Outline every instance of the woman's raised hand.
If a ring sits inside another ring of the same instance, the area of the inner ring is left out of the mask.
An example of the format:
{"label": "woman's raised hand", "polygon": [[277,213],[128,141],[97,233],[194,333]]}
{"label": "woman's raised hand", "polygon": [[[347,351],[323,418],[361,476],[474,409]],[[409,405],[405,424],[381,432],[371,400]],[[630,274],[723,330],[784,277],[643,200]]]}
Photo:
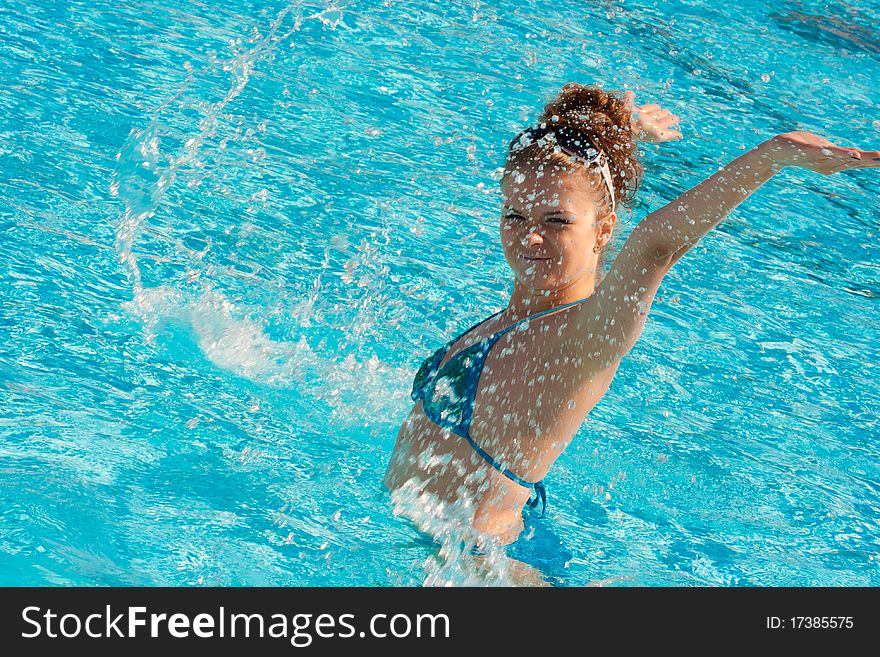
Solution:
{"label": "woman's raised hand", "polygon": [[782,166],[794,166],[808,169],[827,175],[844,170],[860,168],[880,168],[880,151],[866,151],[853,147],[844,147],[835,145],[828,140],[812,133],[796,131],[778,135],[767,142],[768,151],[777,163]]}
{"label": "woman's raised hand", "polygon": [[631,90],[624,93],[624,100],[632,113],[632,120],[633,134],[637,140],[652,143],[659,143],[682,138],[682,134],[671,128],[679,122],[679,118],[666,109],[662,108],[656,104],[650,104],[635,106],[634,101],[635,94]]}

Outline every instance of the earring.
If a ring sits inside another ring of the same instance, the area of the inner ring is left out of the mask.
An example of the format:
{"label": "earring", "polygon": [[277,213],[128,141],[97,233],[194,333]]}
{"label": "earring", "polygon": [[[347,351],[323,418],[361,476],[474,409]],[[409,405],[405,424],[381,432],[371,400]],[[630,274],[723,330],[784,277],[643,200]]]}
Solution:
{"label": "earring", "polygon": [[598,253],[602,250],[601,249],[598,244],[597,246],[594,246],[593,251],[594,253]]}

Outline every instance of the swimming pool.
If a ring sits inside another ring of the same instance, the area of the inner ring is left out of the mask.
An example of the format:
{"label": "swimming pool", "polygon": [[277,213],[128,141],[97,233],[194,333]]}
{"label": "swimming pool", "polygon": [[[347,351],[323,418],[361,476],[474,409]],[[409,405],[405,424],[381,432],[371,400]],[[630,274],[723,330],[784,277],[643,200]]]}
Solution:
{"label": "swimming pool", "polygon": [[[0,171],[0,468],[0,585],[403,585],[467,583],[460,571],[431,566],[431,550],[394,512],[381,480],[400,423],[410,408],[409,385],[420,361],[455,333],[505,306],[512,281],[498,242],[498,175],[508,141],[564,83],[572,81],[635,89],[637,102],[660,102],[682,118],[683,142],[643,146],[646,173],[640,206],[623,220],[618,245],[636,222],[770,135],[797,128],[867,149],[880,144],[878,3],[797,2],[714,4],[703,2],[552,3],[266,2],[67,3],[7,1],[0,10]],[[876,175],[863,169],[829,177],[789,168],[760,189],[673,268],[661,287],[642,339],[624,361],[612,386],[547,478],[548,519],[530,520],[515,554],[566,585],[880,585],[878,441],[880,326],[880,225]]]}

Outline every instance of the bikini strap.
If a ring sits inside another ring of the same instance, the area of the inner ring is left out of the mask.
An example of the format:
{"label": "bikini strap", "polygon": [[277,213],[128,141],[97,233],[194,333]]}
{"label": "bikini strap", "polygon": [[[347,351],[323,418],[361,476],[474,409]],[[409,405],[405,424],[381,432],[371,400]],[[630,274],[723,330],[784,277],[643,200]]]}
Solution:
{"label": "bikini strap", "polygon": [[583,302],[592,297],[585,297],[585,298],[564,304],[541,312],[518,321],[499,332],[494,337],[500,337],[504,334],[512,330],[521,324],[538,318],[551,313],[562,310],[571,306],[572,306]]}
{"label": "bikini strap", "polygon": [[502,313],[505,310],[503,309],[478,322],[466,330],[460,333],[447,342],[437,353],[431,369],[437,369],[448,351],[458,340],[475,329]]}
{"label": "bikini strap", "polygon": [[528,502],[528,506],[533,509],[537,506],[539,499],[542,503],[542,511],[541,518],[545,517],[546,507],[546,490],[542,480],[534,484],[534,488],[536,492],[535,499]]}
{"label": "bikini strap", "polygon": [[521,478],[505,467],[484,450],[479,444],[470,437],[469,432],[464,434],[458,434],[465,439],[478,454],[491,466],[516,483],[524,487],[529,488],[535,487],[541,482],[535,483],[529,482]]}
{"label": "bikini strap", "polygon": [[[488,339],[484,339],[488,344],[489,349],[503,335],[523,323],[583,302],[592,297],[585,297],[585,298],[564,304],[560,306],[546,310],[518,321],[512,325],[496,333]],[[502,309],[475,324],[466,330],[454,337],[443,346],[438,352],[439,357],[435,359],[432,369],[436,369],[448,351],[458,340],[483,324],[503,313],[505,309]]]}

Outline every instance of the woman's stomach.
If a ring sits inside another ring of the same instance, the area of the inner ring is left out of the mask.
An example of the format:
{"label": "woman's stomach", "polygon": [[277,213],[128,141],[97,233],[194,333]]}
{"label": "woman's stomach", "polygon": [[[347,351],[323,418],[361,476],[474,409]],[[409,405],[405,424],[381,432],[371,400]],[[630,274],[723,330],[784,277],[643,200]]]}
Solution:
{"label": "woman's stomach", "polygon": [[512,543],[523,529],[522,509],[529,498],[532,490],[513,482],[483,460],[465,439],[437,425],[425,416],[419,401],[402,424],[384,480],[386,486],[392,491],[396,512],[411,519],[423,531],[433,534],[451,525],[468,524],[474,530],[503,544]]}

